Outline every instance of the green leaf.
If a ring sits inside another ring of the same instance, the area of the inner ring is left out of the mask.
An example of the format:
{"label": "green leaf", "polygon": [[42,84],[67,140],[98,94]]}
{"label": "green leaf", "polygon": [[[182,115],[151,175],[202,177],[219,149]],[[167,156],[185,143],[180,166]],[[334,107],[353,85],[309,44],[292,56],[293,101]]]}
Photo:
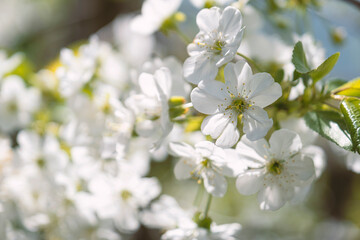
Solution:
{"label": "green leaf", "polygon": [[315,83],[325,77],[333,68],[337,62],[340,55],[340,53],[339,52],[334,54],[328,58],[316,69],[310,72],[310,75],[314,82]]}
{"label": "green leaf", "polygon": [[348,130],[349,130],[353,146],[353,150],[358,152],[360,155],[360,99],[351,97],[350,97],[343,100],[340,106],[340,108],[344,116],[345,122]]}
{"label": "green leaf", "polygon": [[302,74],[310,72],[312,69],[310,69],[308,65],[302,43],[301,41],[300,41],[296,43],[294,48],[293,51],[292,58],[292,62],[294,65],[297,72],[302,73]]}
{"label": "green leaf", "polygon": [[340,113],[333,111],[322,111],[318,111],[308,112],[304,117],[307,126],[313,130],[318,133],[323,137],[333,142],[339,146],[347,150],[351,151],[353,147],[350,135],[347,130],[345,122]]}
{"label": "green leaf", "polygon": [[360,78],[357,78],[339,87],[332,91],[333,96],[334,95],[338,95],[351,97],[355,97],[360,98]]}

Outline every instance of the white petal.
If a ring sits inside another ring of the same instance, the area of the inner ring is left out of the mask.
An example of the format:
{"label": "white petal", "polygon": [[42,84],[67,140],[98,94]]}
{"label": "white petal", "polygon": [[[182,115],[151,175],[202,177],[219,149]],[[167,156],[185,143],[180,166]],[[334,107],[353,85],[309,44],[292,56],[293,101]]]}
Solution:
{"label": "white petal", "polygon": [[243,160],[241,158],[237,151],[234,149],[225,149],[226,157],[224,166],[222,168],[222,174],[229,177],[235,177],[237,176],[245,170],[247,169],[247,167]]}
{"label": "white petal", "polygon": [[217,139],[223,132],[229,123],[231,119],[221,113],[217,113],[217,114],[206,117],[203,121],[201,125],[201,130],[204,135],[210,135],[213,139]]}
{"label": "white petal", "polygon": [[275,82],[271,75],[267,73],[258,73],[254,75],[249,83],[249,87],[248,87],[251,91],[251,92],[248,96],[251,101],[257,106],[263,108],[271,104],[277,100],[282,94],[282,90],[279,84]]}
{"label": "white petal", "polygon": [[233,35],[235,36],[241,30],[242,26],[242,16],[239,10],[233,7],[230,6],[225,8],[221,16],[219,24],[219,31],[224,35]]}
{"label": "white petal", "polygon": [[155,83],[155,79],[153,75],[148,73],[142,73],[139,77],[139,85],[141,89],[141,90],[146,96],[151,97],[158,97],[158,91]]}
{"label": "white petal", "polygon": [[241,95],[247,95],[249,92],[249,88],[248,90],[249,84],[250,80],[251,82],[252,76],[252,72],[251,68],[248,63],[244,60],[243,59],[235,63],[234,68],[234,70],[237,75],[238,83],[237,87],[238,91]]}
{"label": "white petal", "polygon": [[315,168],[315,172],[316,178],[319,178],[324,170],[326,166],[327,162],[326,161],[326,155],[324,150],[320,147],[314,145],[310,145],[302,149],[302,153],[309,157],[313,160]]}
{"label": "white petal", "polygon": [[192,158],[196,157],[196,153],[193,147],[183,142],[170,142],[169,145],[169,153],[175,156],[180,157]]}
{"label": "white petal", "polygon": [[237,96],[238,94],[237,88],[238,86],[238,76],[240,75],[244,65],[246,62],[242,60],[239,61],[235,63],[229,63],[225,66],[224,70],[224,74],[225,82],[226,87],[229,87],[229,91],[233,93],[233,94]]}
{"label": "white petal", "polygon": [[155,80],[156,78],[157,88],[161,88],[162,91],[167,98],[169,97],[172,84],[171,72],[170,71],[168,68],[163,67],[161,68],[155,72],[154,76]]}
{"label": "white petal", "polygon": [[176,179],[180,180],[185,179],[187,179],[191,177],[191,172],[195,169],[195,165],[191,161],[190,159],[180,159],[176,164],[174,170],[174,172]]}
{"label": "white petal", "polygon": [[197,87],[192,91],[190,96],[192,102],[195,109],[200,112],[209,115],[218,112],[219,106],[224,103],[224,101],[218,98],[207,93],[203,90]]}
{"label": "white petal", "polygon": [[269,119],[268,116],[267,112],[261,108],[256,106],[251,106],[249,109],[244,112],[243,117],[243,130],[246,134],[246,136],[249,140],[254,141],[264,137],[267,133],[270,128],[272,127],[273,123],[272,119]]}
{"label": "white petal", "polygon": [[216,148],[215,144],[209,141],[201,141],[195,145],[196,151],[201,154],[202,157],[211,157],[209,156],[213,155],[214,149]]}
{"label": "white petal", "polygon": [[218,70],[216,66],[216,62],[211,58],[209,60],[208,55],[206,52],[193,56],[192,56],[186,59],[183,66],[184,75],[185,79],[191,83],[196,84],[203,80],[205,81],[214,80],[217,74]]}
{"label": "white petal", "polygon": [[292,155],[297,153],[302,147],[301,139],[297,133],[293,131],[285,129],[282,129],[275,131],[272,135],[269,140],[270,147],[273,154],[275,154],[275,157],[279,159],[286,159],[290,157]]}
{"label": "white petal", "polygon": [[237,143],[239,139],[240,135],[239,131],[237,128],[237,121],[236,117],[234,117],[230,119],[232,121],[228,123],[223,131],[219,137],[216,142],[216,145],[222,147],[231,147]]}
{"label": "white petal", "polygon": [[196,22],[200,30],[201,31],[206,32],[210,32],[218,28],[219,24],[220,16],[220,9],[216,7],[214,7],[210,9],[202,9],[198,14],[196,18]]}
{"label": "white petal", "polygon": [[225,178],[225,177],[210,169],[205,170],[202,175],[204,182],[204,186],[207,192],[211,194],[216,197],[223,197],[225,194],[227,190],[227,182]]}
{"label": "white petal", "polygon": [[265,188],[260,190],[258,194],[258,200],[260,204],[260,208],[263,210],[273,210],[273,211],[277,210],[283,206],[285,206],[284,205],[286,201],[284,198],[283,194],[279,186],[275,185],[270,185]]}
{"label": "white petal", "polygon": [[127,232],[131,232],[136,231],[139,227],[140,226],[138,213],[136,209],[131,208],[130,206],[127,206],[122,208],[121,207],[121,211],[114,215],[114,220],[116,227],[120,230]]}
{"label": "white petal", "polygon": [[314,164],[311,158],[310,158],[305,155],[298,154],[290,159],[289,160],[289,164],[287,164],[287,170],[290,172],[294,174],[300,179],[304,181],[307,180],[315,175],[315,169]]}
{"label": "white petal", "polygon": [[259,191],[262,186],[263,186],[264,180],[263,181],[265,171],[263,170],[265,169],[257,169],[255,170],[249,170],[244,172],[239,175],[236,181],[236,187],[239,192],[240,193],[244,195],[250,195],[254,194]]}
{"label": "white petal", "polygon": [[237,145],[236,148],[237,153],[238,152],[239,156],[247,167],[253,168],[257,168],[262,167],[266,164],[266,160],[270,154],[268,150],[269,150],[269,146],[266,140],[264,139],[260,139],[256,141],[251,141],[245,136],[243,136],[240,141]]}
{"label": "white petal", "polygon": [[140,15],[133,18],[130,24],[131,31],[134,31],[132,32],[144,35],[150,35],[152,34],[160,28],[161,22],[157,21],[153,21],[153,20]]}

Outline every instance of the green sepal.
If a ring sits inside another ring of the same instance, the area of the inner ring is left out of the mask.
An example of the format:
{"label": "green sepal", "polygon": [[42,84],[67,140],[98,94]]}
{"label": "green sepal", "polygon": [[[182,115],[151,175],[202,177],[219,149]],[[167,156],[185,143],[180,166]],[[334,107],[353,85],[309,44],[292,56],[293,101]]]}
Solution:
{"label": "green sepal", "polygon": [[207,216],[208,217],[201,216],[204,215],[200,212],[196,212],[193,217],[193,221],[197,224],[199,228],[204,228],[208,230],[210,230],[211,225],[212,221],[212,219],[211,218]]}

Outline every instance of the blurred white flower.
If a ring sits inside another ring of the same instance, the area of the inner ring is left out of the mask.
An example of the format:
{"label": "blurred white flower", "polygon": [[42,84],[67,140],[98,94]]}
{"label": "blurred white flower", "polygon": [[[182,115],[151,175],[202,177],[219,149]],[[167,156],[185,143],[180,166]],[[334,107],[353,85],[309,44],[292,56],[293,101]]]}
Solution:
{"label": "blurred white flower", "polygon": [[192,91],[191,95],[191,99],[195,109],[204,114],[210,115],[203,120],[201,127],[202,134],[209,135],[216,140],[216,145],[224,147],[232,147],[239,139],[239,130],[237,129],[238,117],[241,116],[241,121],[243,124],[243,130],[249,140],[256,140],[265,136],[268,131],[272,126],[273,122],[268,116],[267,112],[263,108],[273,103],[283,94],[280,85],[274,81],[270,74],[266,73],[258,73],[253,75],[250,67],[245,61],[241,60],[235,64],[230,63],[224,68],[225,83],[217,81],[204,81],[200,82],[199,86]]}
{"label": "blurred white flower", "polygon": [[197,227],[193,228],[178,228],[171,230],[167,231],[163,236],[162,234],[161,240],[186,240],[190,239],[195,240],[234,240],[239,239],[238,235],[241,230],[241,225],[236,223],[231,224],[217,225],[213,224],[209,230],[202,228]]}
{"label": "blurred white flower", "polygon": [[77,93],[85,84],[89,82],[95,73],[100,44],[99,40],[96,36],[92,36],[89,43],[80,47],[77,53],[69,49],[65,49],[61,50],[60,55],[60,60],[62,64],[56,71],[56,74],[60,81],[59,90],[62,95],[66,97],[69,97]]}
{"label": "blurred white flower", "polygon": [[0,92],[0,129],[6,132],[10,132],[20,128],[25,127],[29,124],[32,119],[32,115],[40,106],[40,98],[41,96],[39,90],[35,88],[26,88],[26,87],[23,81],[18,75],[12,75],[5,78],[1,87]]}
{"label": "blurred white flower", "polygon": [[216,7],[209,9],[204,9],[199,12],[196,20],[200,31],[196,36],[193,43],[189,44],[187,49],[190,57],[185,60],[184,65],[184,75],[186,80],[194,84],[198,84],[201,80],[210,81],[214,80],[220,67],[229,62],[235,57],[241,41],[243,33],[242,22],[242,17],[240,11],[233,7],[227,7],[222,11]]}
{"label": "blurred white flower", "polygon": [[171,69],[171,73],[172,83],[170,94],[171,92],[171,96],[181,96],[187,98],[191,90],[191,86],[186,82],[184,81],[183,76],[182,64],[179,61],[179,60],[172,56],[167,57],[162,59],[160,58],[155,58],[150,61],[145,62],[142,67],[142,71],[147,73],[154,74],[156,70],[162,67],[167,67],[165,68]]}
{"label": "blurred white flower", "polygon": [[9,57],[4,50],[0,50],[0,63],[1,61],[0,70],[0,83],[5,74],[7,74],[14,70],[20,64],[23,59],[23,54],[21,53],[16,53]]}
{"label": "blurred white flower", "polygon": [[154,75],[146,73],[142,73],[139,78],[139,84],[142,94],[131,95],[126,101],[126,105],[129,109],[133,110],[136,116],[136,125],[135,130],[140,136],[153,138],[155,143],[154,147],[158,148],[161,143],[170,132],[173,126],[171,120],[170,122],[168,101],[170,97],[170,92],[172,84],[171,74],[168,68],[161,68],[156,71]]}
{"label": "blurred white flower", "polygon": [[107,176],[103,174],[96,176],[90,181],[89,190],[93,193],[96,200],[96,207],[98,216],[102,219],[113,219],[116,227],[120,230],[126,232],[132,232],[137,230],[140,226],[139,217],[140,208],[146,207],[150,202],[153,199],[159,195],[161,190],[159,183],[156,178],[142,178],[130,171],[120,172],[119,176],[113,177]]}
{"label": "blurred white flower", "polygon": [[172,229],[178,227],[178,226],[183,227],[191,227],[195,224],[190,218],[186,212],[181,208],[173,197],[166,195],[162,195],[158,200],[152,203],[150,209],[142,212],[141,217],[141,222],[146,226],[150,228],[167,229]]}
{"label": "blurred white flower", "polygon": [[137,68],[141,64],[143,64],[146,60],[150,59],[151,54],[153,53],[155,44],[155,40],[154,36],[150,35],[144,35],[138,34],[132,31],[131,30],[130,24],[133,17],[132,15],[123,15],[123,14],[115,20],[113,24],[113,33],[116,46],[117,46],[129,65]]}
{"label": "blurred white flower", "polygon": [[140,34],[149,35],[160,29],[164,22],[174,14],[177,10],[181,4],[182,0],[145,0],[142,6],[141,15],[136,16],[131,23],[131,29],[135,32]]}
{"label": "blurred white flower", "polygon": [[46,173],[50,176],[54,176],[63,170],[67,165],[68,161],[68,157],[66,153],[61,149],[59,143],[54,136],[46,135],[43,138],[34,132],[23,130],[18,134],[17,139],[19,146],[17,150],[17,154],[19,157],[22,165],[25,166],[31,165],[38,168]]}
{"label": "blurred white flower", "polygon": [[283,206],[287,201],[291,201],[295,196],[297,191],[313,181],[307,181],[312,178],[315,173],[314,164],[311,157],[302,152],[302,145],[300,137],[295,132],[285,129],[281,129],[273,133],[268,142],[264,139],[252,142],[243,137],[236,148],[241,159],[249,168],[239,175],[236,182],[236,187],[241,194],[248,195],[254,194],[258,192],[258,199],[261,210],[277,210]]}
{"label": "blurred white flower", "polygon": [[174,172],[176,179],[186,179],[194,177],[199,179],[199,184],[203,180],[206,191],[216,197],[223,197],[227,190],[227,182],[224,176],[234,177],[239,173],[239,169],[234,168],[232,163],[227,157],[226,152],[221,148],[208,141],[203,141],[195,144],[195,149],[191,146],[185,143],[176,143],[174,142],[169,144],[169,148],[170,154],[180,158],[175,167]]}

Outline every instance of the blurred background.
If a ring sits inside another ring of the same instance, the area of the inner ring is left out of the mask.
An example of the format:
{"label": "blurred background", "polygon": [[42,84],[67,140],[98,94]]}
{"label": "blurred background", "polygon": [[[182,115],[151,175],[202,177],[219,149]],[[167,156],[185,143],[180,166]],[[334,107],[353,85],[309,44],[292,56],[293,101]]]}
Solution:
{"label": "blurred background", "polygon": [[[305,203],[293,206],[289,205],[275,212],[264,212],[259,210],[255,195],[248,197],[238,194],[232,181],[227,194],[224,199],[215,199],[210,214],[218,224],[233,222],[240,222],[244,226],[243,239],[314,239],[359,239],[360,217],[360,175],[349,171],[344,164],[344,156],[333,152],[327,143],[319,140],[318,144],[327,149],[327,167],[321,177],[313,186]],[[24,52],[36,71],[46,66],[57,57],[61,48],[85,41],[94,33],[98,33],[101,39],[113,42],[116,34],[123,26],[116,25],[116,19],[128,14],[140,13],[142,0],[0,0],[0,48],[12,53]],[[292,1],[298,4],[305,4],[306,16],[301,18],[296,11],[284,11],[276,8],[281,1],[250,0],[250,4],[263,13],[265,24],[261,30],[267,33],[280,35],[285,42],[290,40],[290,36],[284,35],[282,23],[292,24],[299,34],[310,31],[326,50],[326,57],[336,52],[341,52],[340,58],[329,78],[354,79],[360,75],[360,1],[352,0],[327,0],[320,1],[302,0]],[[161,163],[153,162],[150,175],[158,177],[162,183],[163,193],[169,194],[177,198],[181,206],[188,208],[201,205],[205,200],[200,193],[194,202],[198,186],[192,181],[176,181],[172,172],[174,162],[169,160]],[[166,37],[160,33],[156,33],[156,42],[157,54],[162,56],[175,55],[182,61],[187,57],[185,44],[175,36]],[[197,10],[188,1],[184,1],[180,9],[187,14],[187,19],[180,28],[191,38],[198,32],[194,23]],[[136,239],[157,239],[158,233],[151,232],[143,227],[136,235]],[[275,4],[272,16],[270,12],[271,4]]]}

